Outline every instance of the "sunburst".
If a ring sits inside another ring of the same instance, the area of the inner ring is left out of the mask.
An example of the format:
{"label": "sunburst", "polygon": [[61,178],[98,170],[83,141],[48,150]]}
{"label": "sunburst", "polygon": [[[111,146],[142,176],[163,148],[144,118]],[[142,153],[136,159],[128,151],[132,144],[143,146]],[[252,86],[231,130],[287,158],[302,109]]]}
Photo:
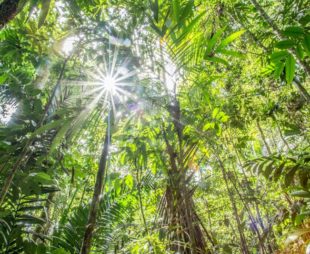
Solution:
{"label": "sunburst", "polygon": [[130,99],[136,99],[132,92],[134,83],[130,80],[136,75],[136,70],[128,70],[128,66],[130,62],[128,59],[122,61],[118,59],[119,53],[118,55],[119,50],[117,49],[113,53],[113,57],[104,58],[102,63],[95,67],[90,71],[86,72],[88,79],[87,81],[67,81],[66,84],[70,86],[78,86],[83,87],[83,92],[79,96],[87,100],[85,110],[80,114],[84,114],[90,110],[93,110],[96,106],[101,105],[105,108],[111,108],[114,115],[116,111],[116,105],[120,104],[124,104],[126,100]]}

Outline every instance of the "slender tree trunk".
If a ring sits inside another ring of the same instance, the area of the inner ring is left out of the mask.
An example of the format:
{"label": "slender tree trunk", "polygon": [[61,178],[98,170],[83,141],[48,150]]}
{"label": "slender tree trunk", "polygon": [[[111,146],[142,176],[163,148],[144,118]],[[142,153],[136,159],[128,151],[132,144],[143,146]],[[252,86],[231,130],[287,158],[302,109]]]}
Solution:
{"label": "slender tree trunk", "polygon": [[234,216],[236,220],[238,230],[240,239],[241,247],[241,252],[244,254],[248,254],[251,252],[249,252],[246,240],[241,223],[240,217],[239,216],[238,211],[234,197],[233,193],[230,188],[229,186],[227,173],[223,163],[221,159],[217,156],[217,159],[220,166],[225,183],[227,190],[231,203],[233,211]]}
{"label": "slender tree trunk", "polygon": [[19,0],[4,0],[0,5],[0,30],[11,20],[16,16],[18,12],[18,8]]}
{"label": "slender tree trunk", "polygon": [[295,77],[293,80],[296,88],[298,89],[300,93],[305,99],[309,104],[310,100],[310,96],[308,92],[298,79]]}
{"label": "slender tree trunk", "polygon": [[[239,163],[239,167],[241,167],[244,179],[246,183],[246,188],[250,191],[252,192],[252,190],[249,184],[249,181],[247,177],[243,165],[242,167],[243,164],[240,157],[239,156],[239,152],[234,143],[233,139],[231,139],[231,142],[233,146],[234,151],[236,155],[238,163]],[[257,215],[259,219],[259,224],[263,232],[263,235],[265,232],[265,227],[262,220],[261,219],[261,213],[259,207],[259,205],[256,199],[254,199],[254,203]],[[269,241],[267,246],[270,253],[273,253],[273,249]],[[251,212],[252,215],[252,213],[249,206],[246,201],[245,201],[242,199],[244,203],[244,204],[248,206],[247,210]],[[243,187],[236,177],[236,179],[238,184],[241,189]],[[263,236],[259,236],[259,240],[263,242],[264,238]],[[226,140],[227,145],[229,144],[227,137]],[[250,217],[251,215],[254,219],[254,216],[249,214]],[[242,196],[240,195],[242,194],[238,193],[240,197]],[[260,234],[259,232],[258,230],[258,234]],[[235,174],[236,176],[236,171]]]}
{"label": "slender tree trunk", "polygon": [[282,131],[280,127],[277,119],[275,114],[272,114],[272,118],[274,121],[278,130],[278,132],[280,136],[280,137],[287,148],[289,152],[291,150],[288,143],[287,142],[284,137],[282,133]]}
{"label": "slender tree trunk", "polygon": [[86,191],[87,186],[89,178],[87,178],[87,181],[86,179],[85,183],[82,193],[80,200],[79,206],[80,205],[81,206],[83,204],[84,198]]}
{"label": "slender tree trunk", "polygon": [[[60,219],[59,222],[60,227],[64,225],[67,221],[67,219],[69,215],[69,211],[71,211],[71,208],[75,199],[76,195],[80,190],[80,188],[76,187],[76,189],[73,194],[69,203],[67,206],[65,205],[61,207],[61,210],[64,211],[63,214]],[[81,198],[82,200],[84,196],[84,192],[82,192],[82,196]],[[85,191],[85,188],[83,188],[83,191]],[[70,193],[68,199],[71,196]],[[80,204],[81,206],[81,203]]]}
{"label": "slender tree trunk", "polygon": [[233,19],[243,27],[247,32],[255,43],[259,45],[263,50],[265,52],[269,51],[267,50],[269,49],[265,46],[263,44],[256,36],[255,34],[251,32],[249,28],[243,22],[241,17],[238,16],[242,14],[240,13],[235,11],[234,7],[232,10],[231,9]]}
{"label": "slender tree trunk", "polygon": [[264,144],[267,150],[269,156],[270,155],[272,154],[272,153],[268,143],[267,142],[266,138],[262,129],[260,125],[260,123],[258,119],[256,121],[257,127],[259,131]]}
{"label": "slender tree trunk", "polygon": [[254,216],[251,210],[251,208],[246,200],[244,200],[243,196],[240,192],[237,186],[237,185],[242,188],[235,171],[234,173],[234,179],[231,179],[230,177],[230,181],[244,206],[248,214],[250,219],[253,226],[253,228],[258,237],[260,253],[262,254],[266,253],[263,240],[260,232],[256,224],[256,221]]}
{"label": "slender tree trunk", "polygon": [[4,172],[4,170],[7,166],[9,161],[7,161],[7,162],[2,164],[0,167],[0,174],[3,170]]}
{"label": "slender tree trunk", "polygon": [[137,187],[138,191],[138,195],[140,210],[142,218],[145,228],[145,232],[148,234],[149,234],[147,225],[145,216],[143,208],[142,196],[141,191],[141,180],[139,174],[139,170],[140,172],[138,165],[137,167],[136,159],[135,162],[135,167],[137,172],[136,173]]}
{"label": "slender tree trunk", "polygon": [[93,232],[95,228],[98,210],[99,206],[100,196],[102,192],[107,163],[109,146],[109,129],[107,126],[106,131],[106,133],[102,152],[97,173],[96,179],[93,196],[91,203],[89,212],[88,217],[82,245],[80,253],[82,254],[86,254],[90,253],[92,236],[93,236]]}
{"label": "slender tree trunk", "polygon": [[5,180],[1,190],[0,197],[0,208],[3,203],[5,199],[7,193],[10,187],[16,172],[28,152],[30,146],[32,142],[32,139],[29,139],[26,143],[25,147],[24,148],[12,168],[9,172]]}

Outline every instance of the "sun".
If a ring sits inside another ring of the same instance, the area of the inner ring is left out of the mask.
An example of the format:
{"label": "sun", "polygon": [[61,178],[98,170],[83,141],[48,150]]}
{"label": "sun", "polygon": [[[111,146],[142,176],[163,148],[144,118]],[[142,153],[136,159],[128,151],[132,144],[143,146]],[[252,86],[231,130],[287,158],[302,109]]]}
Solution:
{"label": "sun", "polygon": [[105,90],[110,93],[113,94],[116,92],[117,85],[117,81],[116,80],[113,76],[108,75],[104,77],[103,82],[102,84]]}
{"label": "sun", "polygon": [[111,53],[108,57],[102,56],[102,61],[85,72],[87,80],[83,81],[67,81],[65,85],[72,86],[77,86],[81,87],[81,94],[78,98],[84,98],[86,107],[80,114],[79,119],[86,117],[89,113],[92,110],[97,106],[110,110],[110,108],[115,116],[118,106],[119,105],[126,107],[126,101],[131,100],[136,100],[137,98],[133,92],[135,90],[134,86],[136,85],[134,76],[138,75],[136,69],[128,68],[131,62],[130,58],[119,58],[118,55],[119,48],[115,48],[112,55]]}

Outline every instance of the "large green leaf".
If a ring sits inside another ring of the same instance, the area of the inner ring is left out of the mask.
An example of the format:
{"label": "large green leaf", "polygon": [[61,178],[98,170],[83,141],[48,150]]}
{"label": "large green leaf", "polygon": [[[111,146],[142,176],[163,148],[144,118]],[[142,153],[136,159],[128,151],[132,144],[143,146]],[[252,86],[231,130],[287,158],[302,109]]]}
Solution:
{"label": "large green leaf", "polygon": [[31,137],[34,137],[38,135],[42,134],[47,131],[53,129],[57,128],[63,125],[64,124],[64,120],[62,119],[58,119],[60,120],[52,121],[42,126],[37,129],[32,133]]}
{"label": "large green leaf", "polygon": [[295,75],[295,66],[296,62],[294,58],[291,54],[289,54],[286,60],[285,70],[286,72],[286,79],[287,83],[291,84],[293,80]]}
{"label": "large green leaf", "polygon": [[241,58],[245,56],[244,54],[237,51],[224,49],[220,49],[222,50],[217,50],[214,52],[219,53],[220,53],[224,55],[237,57]]}
{"label": "large green leaf", "polygon": [[298,190],[300,191],[295,191],[290,194],[293,196],[306,198],[310,198],[310,192],[302,190]]}
{"label": "large green leaf", "polygon": [[285,28],[285,30],[283,32],[284,35],[290,37],[294,38],[298,37],[302,37],[304,35],[304,31],[302,27],[292,26]]}
{"label": "large green leaf", "polygon": [[245,30],[242,30],[238,31],[230,35],[222,41],[219,45],[217,49],[222,49],[232,42],[236,40],[238,38],[245,33]]}
{"label": "large green leaf", "polygon": [[211,57],[206,57],[206,61],[207,60],[211,62],[224,64],[224,65],[228,66],[229,64],[225,59],[218,57],[213,56]]}
{"label": "large green leaf", "polygon": [[222,35],[224,33],[225,29],[223,28],[224,29],[219,29],[212,37],[209,41],[207,45],[207,47],[205,55],[207,56],[211,53],[214,48],[215,44],[217,43],[219,39]]}
{"label": "large green leaf", "polygon": [[271,54],[270,59],[271,61],[276,63],[284,59],[286,59],[289,54],[287,51],[277,51],[279,52],[275,52]]}
{"label": "large green leaf", "polygon": [[284,40],[279,42],[278,41],[275,45],[275,47],[276,47],[280,49],[288,49],[293,47],[297,45],[296,44],[293,40]]}
{"label": "large green leaf", "polygon": [[173,11],[173,15],[176,22],[178,21],[181,7],[180,5],[180,1],[178,0],[172,0],[172,4],[173,8],[172,7]]}
{"label": "large green leaf", "polygon": [[285,65],[285,63],[283,62],[277,62],[275,66],[274,76],[276,80],[277,79],[278,79],[282,73],[284,69]]}
{"label": "large green leaf", "polygon": [[302,44],[308,56],[310,56],[310,34],[306,34],[303,41],[303,44]]}

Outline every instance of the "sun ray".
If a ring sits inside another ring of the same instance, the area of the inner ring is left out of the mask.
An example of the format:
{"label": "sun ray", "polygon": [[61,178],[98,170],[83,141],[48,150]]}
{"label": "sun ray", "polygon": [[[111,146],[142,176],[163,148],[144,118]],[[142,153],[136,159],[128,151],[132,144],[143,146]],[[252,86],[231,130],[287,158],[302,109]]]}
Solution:
{"label": "sun ray", "polygon": [[116,109],[114,100],[114,96],[111,94],[110,95],[110,100],[111,98],[110,103],[110,108],[112,106],[113,115],[117,114],[116,113]]}
{"label": "sun ray", "polygon": [[105,79],[103,78],[107,75],[104,74],[104,72],[108,73],[107,72],[105,69],[103,73],[102,71],[100,68],[96,68],[95,70],[101,79]]}
{"label": "sun ray", "polygon": [[110,76],[113,77],[113,75],[116,65],[116,63],[118,55],[118,52],[119,50],[117,46],[115,52],[114,50],[113,58],[111,66]]}
{"label": "sun ray", "polygon": [[62,83],[67,86],[97,86],[102,85],[102,82],[96,81],[76,81],[68,80],[64,80]]}
{"label": "sun ray", "polygon": [[117,87],[116,90],[120,93],[121,93],[126,96],[132,99],[136,99],[136,97],[131,93],[130,93],[127,91],[119,87]]}
{"label": "sun ray", "polygon": [[109,70],[108,65],[106,59],[105,57],[103,62],[104,70],[103,68],[104,73],[109,73]]}
{"label": "sun ray", "polygon": [[132,70],[134,71],[131,71],[124,75],[119,78],[116,79],[116,82],[122,81],[127,79],[135,75],[136,75],[136,70]]}
{"label": "sun ray", "polygon": [[128,82],[123,82],[121,83],[117,82],[117,87],[130,87],[135,85],[133,84],[135,83],[131,82],[126,83]]}

